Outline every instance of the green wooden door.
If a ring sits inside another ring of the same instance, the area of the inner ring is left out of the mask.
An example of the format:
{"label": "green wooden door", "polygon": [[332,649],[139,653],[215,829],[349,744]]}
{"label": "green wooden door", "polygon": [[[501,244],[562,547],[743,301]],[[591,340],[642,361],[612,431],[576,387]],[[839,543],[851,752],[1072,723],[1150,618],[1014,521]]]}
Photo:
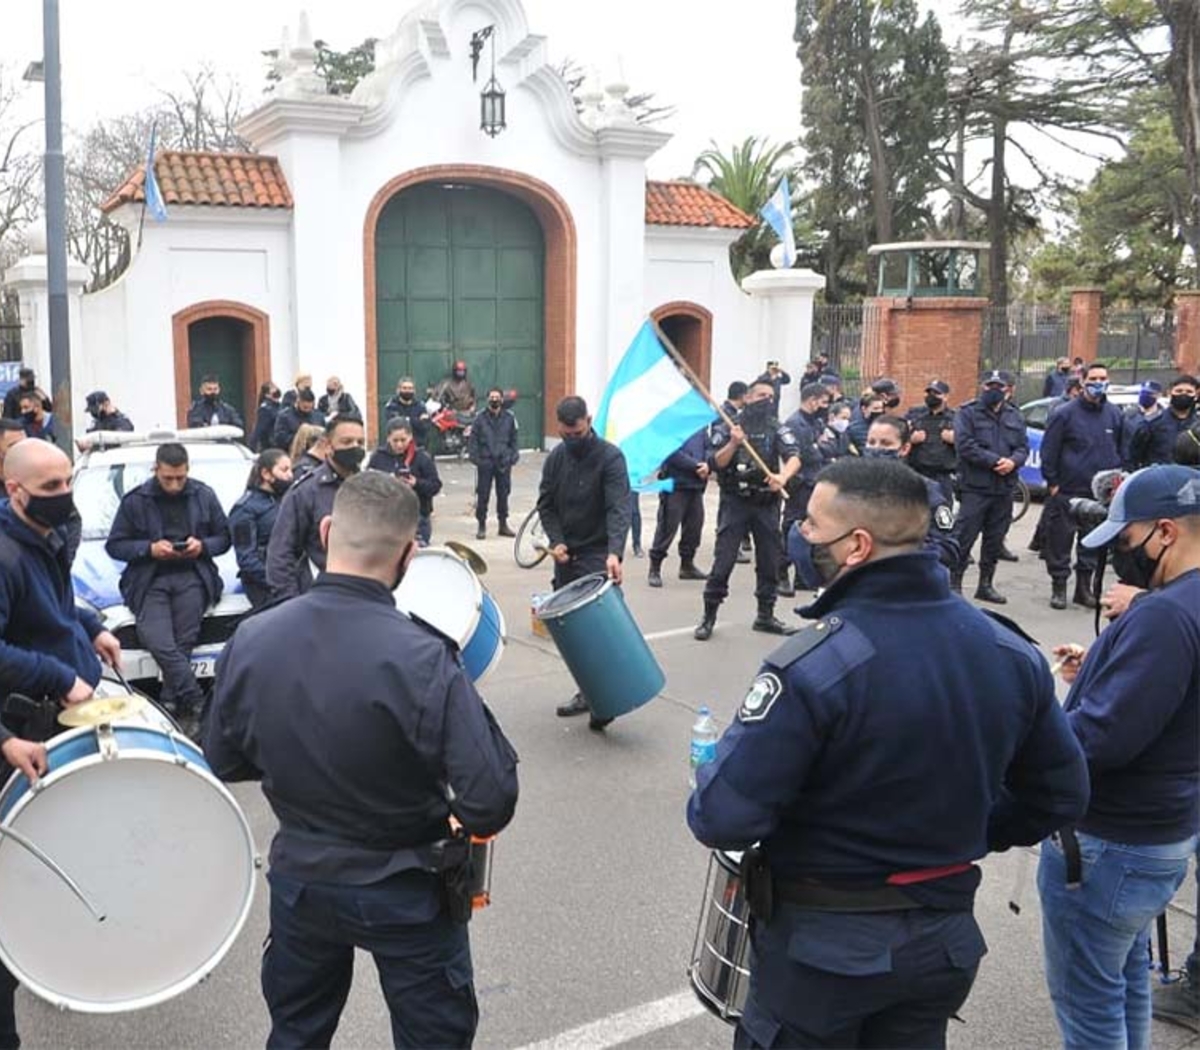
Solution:
{"label": "green wooden door", "polygon": [[236,408],[244,420],[247,408],[244,403],[245,377],[244,368],[245,322],[229,317],[212,317],[193,322],[188,328],[190,389],[192,397],[196,397],[201,379],[204,375],[215,374],[219,379],[221,387],[221,398]]}
{"label": "green wooden door", "polygon": [[479,187],[422,185],[402,192],[386,204],[376,228],[376,287],[379,412],[402,375],[412,375],[419,394],[448,374],[454,360],[464,360],[481,403],[490,385],[519,391],[515,408],[524,447],[540,447],[542,440],[543,394],[543,235],[537,219],[523,203],[501,192]]}

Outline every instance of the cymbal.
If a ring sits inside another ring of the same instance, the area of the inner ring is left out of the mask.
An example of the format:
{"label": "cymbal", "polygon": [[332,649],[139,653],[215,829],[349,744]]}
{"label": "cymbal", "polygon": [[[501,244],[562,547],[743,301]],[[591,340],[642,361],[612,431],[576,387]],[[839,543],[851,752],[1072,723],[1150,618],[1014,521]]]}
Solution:
{"label": "cymbal", "polygon": [[143,709],[147,702],[145,698],[135,694],[125,694],[94,698],[65,709],[59,713],[57,720],[60,724],[70,727],[80,727],[107,724],[128,718]]}
{"label": "cymbal", "polygon": [[481,576],[487,573],[488,565],[484,558],[477,552],[465,544],[457,541],[449,540],[444,543],[445,547],[453,552],[465,561],[476,575]]}

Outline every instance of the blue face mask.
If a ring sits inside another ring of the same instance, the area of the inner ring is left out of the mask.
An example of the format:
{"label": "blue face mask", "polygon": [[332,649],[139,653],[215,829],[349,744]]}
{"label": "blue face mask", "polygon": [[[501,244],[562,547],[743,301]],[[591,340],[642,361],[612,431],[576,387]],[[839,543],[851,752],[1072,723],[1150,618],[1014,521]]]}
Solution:
{"label": "blue face mask", "polygon": [[869,447],[864,450],[864,456],[867,458],[892,459],[899,459],[899,449],[886,448],[880,447]]}
{"label": "blue face mask", "polygon": [[980,400],[986,407],[993,408],[1001,403],[1004,399],[1004,390],[997,388],[987,388],[982,392]]}
{"label": "blue face mask", "polygon": [[1098,399],[1105,396],[1109,387],[1108,381],[1092,381],[1085,384],[1085,391],[1090,398],[1094,399]]}
{"label": "blue face mask", "polygon": [[1154,391],[1148,390],[1144,390],[1139,393],[1138,400],[1139,406],[1144,409],[1149,409],[1157,404],[1157,395]]}

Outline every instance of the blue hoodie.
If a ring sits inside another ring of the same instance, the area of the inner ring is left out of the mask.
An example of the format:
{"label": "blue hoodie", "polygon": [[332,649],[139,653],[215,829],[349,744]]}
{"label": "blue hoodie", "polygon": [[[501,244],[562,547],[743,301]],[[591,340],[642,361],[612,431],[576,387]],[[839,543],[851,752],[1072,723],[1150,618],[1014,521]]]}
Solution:
{"label": "blue hoodie", "polygon": [[1040,451],[1042,473],[1048,485],[1057,487],[1067,496],[1091,496],[1091,481],[1099,471],[1122,467],[1123,459],[1125,418],[1121,410],[1104,399],[1098,402],[1092,402],[1081,396],[1056,409],[1050,414]]}

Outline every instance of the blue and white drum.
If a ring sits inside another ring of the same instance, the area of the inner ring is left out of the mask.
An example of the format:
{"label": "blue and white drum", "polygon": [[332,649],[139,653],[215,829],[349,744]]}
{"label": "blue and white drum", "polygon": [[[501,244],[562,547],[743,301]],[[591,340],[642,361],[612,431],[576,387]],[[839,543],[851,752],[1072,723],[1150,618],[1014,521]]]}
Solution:
{"label": "blue and white drum", "polygon": [[15,772],[0,793],[0,829],[15,833],[44,857],[41,861],[11,835],[0,836],[0,959],[30,991],[61,1009],[95,1013],[116,1013],[159,1004],[191,988],[214,969],[235,941],[251,909],[258,859],[249,825],[231,794],[213,775],[201,751],[152,706],[127,722],[71,730],[47,742],[49,772],[35,785]]}

